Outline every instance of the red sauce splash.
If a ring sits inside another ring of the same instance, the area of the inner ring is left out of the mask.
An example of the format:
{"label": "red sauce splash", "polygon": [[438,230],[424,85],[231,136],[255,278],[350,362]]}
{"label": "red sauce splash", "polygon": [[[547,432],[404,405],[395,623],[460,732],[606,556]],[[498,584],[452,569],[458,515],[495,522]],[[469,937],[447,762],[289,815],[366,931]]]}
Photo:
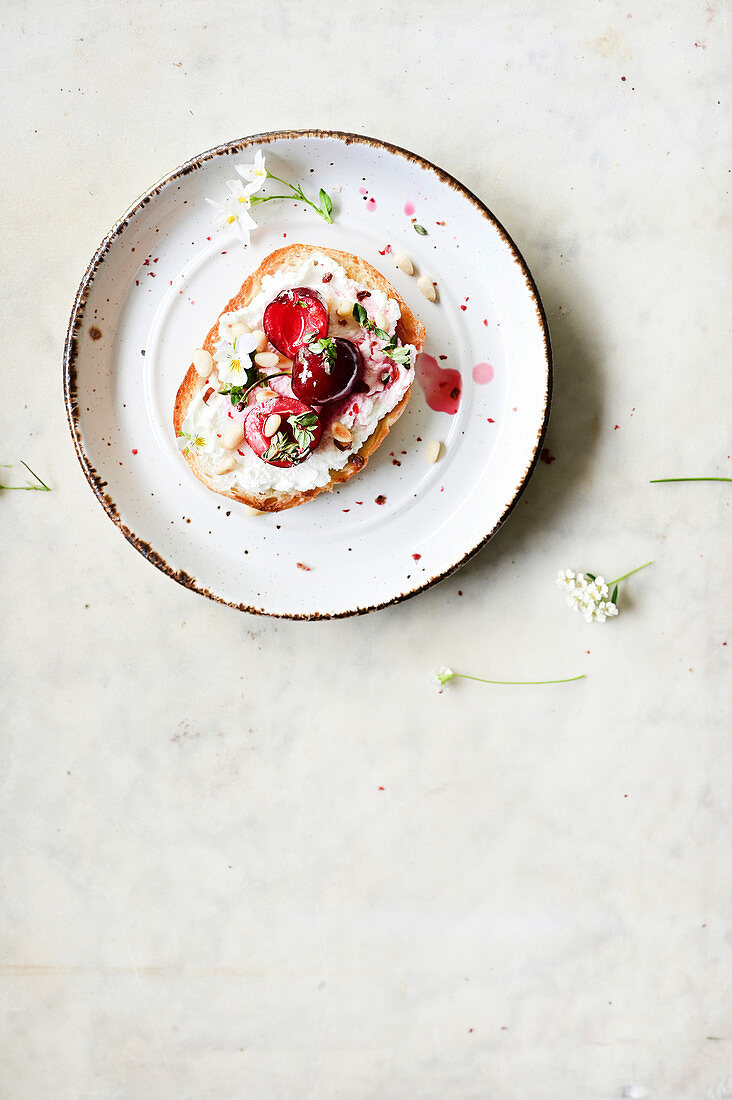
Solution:
{"label": "red sauce splash", "polygon": [[404,211],[405,215],[410,216],[415,213],[415,207],[414,203],[410,200],[405,203],[404,207]]}
{"label": "red sauce splash", "polygon": [[423,390],[428,406],[435,411],[445,412],[452,416],[458,411],[462,389],[462,379],[459,371],[452,368],[442,368],[434,357],[426,353],[420,353],[416,361],[416,372],[417,378]]}
{"label": "red sauce splash", "polygon": [[486,384],[491,382],[494,377],[494,369],[490,363],[486,362],[479,362],[474,366],[472,374],[473,380],[478,384]]}

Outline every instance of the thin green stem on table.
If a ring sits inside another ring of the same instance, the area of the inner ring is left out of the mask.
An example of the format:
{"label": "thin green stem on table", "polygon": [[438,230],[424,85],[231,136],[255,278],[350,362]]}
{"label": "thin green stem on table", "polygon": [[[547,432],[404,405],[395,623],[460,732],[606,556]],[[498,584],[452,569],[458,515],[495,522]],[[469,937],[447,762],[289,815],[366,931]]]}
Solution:
{"label": "thin green stem on table", "polygon": [[619,577],[607,583],[609,588],[617,584],[628,577],[654,563],[651,560]]}
{"label": "thin green stem on table", "polygon": [[688,482],[714,481],[725,482],[731,482],[732,478],[724,477],[682,477],[678,478],[672,478],[652,479],[648,482],[650,483]]}
{"label": "thin green stem on table", "polygon": [[493,680],[470,675],[469,674],[451,673],[450,676],[446,676],[444,682],[453,678],[464,678],[489,684],[508,685],[542,685],[573,682],[585,678],[585,674],[569,678],[553,680],[537,681],[511,681]]}

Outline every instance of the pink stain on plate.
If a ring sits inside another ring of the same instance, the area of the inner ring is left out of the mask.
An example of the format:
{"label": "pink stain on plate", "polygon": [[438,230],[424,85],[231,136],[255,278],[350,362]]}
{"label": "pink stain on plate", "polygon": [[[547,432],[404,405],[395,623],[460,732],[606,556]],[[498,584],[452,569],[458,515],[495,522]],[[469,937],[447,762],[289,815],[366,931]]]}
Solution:
{"label": "pink stain on plate", "polygon": [[375,200],[372,196],[367,202],[367,208],[371,211],[375,211],[377,205]]}
{"label": "pink stain on plate", "polygon": [[442,368],[434,357],[426,353],[421,353],[416,359],[416,376],[423,390],[428,406],[435,411],[445,412],[453,416],[457,411],[459,406],[462,388],[462,381],[460,372],[453,368]]}
{"label": "pink stain on plate", "polygon": [[495,372],[491,364],[487,362],[479,362],[474,366],[472,374],[473,380],[478,384],[485,384],[489,383],[493,380]]}
{"label": "pink stain on plate", "polygon": [[410,200],[405,203],[404,208],[404,215],[410,216],[415,213],[415,204]]}
{"label": "pink stain on plate", "polygon": [[368,190],[366,188],[362,187],[360,188],[359,189],[359,193],[360,195],[364,195],[368,194]]}

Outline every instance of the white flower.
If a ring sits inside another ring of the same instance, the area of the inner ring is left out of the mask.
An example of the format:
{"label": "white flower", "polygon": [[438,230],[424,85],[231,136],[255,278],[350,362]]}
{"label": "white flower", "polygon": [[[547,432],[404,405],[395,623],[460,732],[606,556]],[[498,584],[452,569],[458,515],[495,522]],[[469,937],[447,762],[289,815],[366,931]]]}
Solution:
{"label": "white flower", "polygon": [[441,692],[445,685],[452,679],[455,674],[451,669],[445,666],[442,666],[434,671],[433,676],[433,684],[438,687]]}
{"label": "white flower", "polygon": [[576,586],[576,576],[574,572],[570,570],[562,570],[558,572],[556,583],[559,588],[569,592],[573,591]]}
{"label": "white flower", "polygon": [[245,245],[250,244],[250,231],[256,227],[256,223],[250,213],[251,208],[250,191],[243,186],[240,180],[233,180],[226,183],[230,193],[222,203],[207,198],[205,202],[214,207],[217,212],[214,221],[215,227],[221,229],[230,228],[234,230]]}
{"label": "white flower", "polygon": [[556,582],[557,586],[566,592],[566,602],[568,606],[580,612],[587,622],[597,621],[603,622],[619,613],[615,603],[608,599],[610,589],[602,576],[592,577],[581,572],[575,575],[571,570],[559,571]]}
{"label": "white flower", "polygon": [[184,454],[190,451],[194,453],[204,452],[211,449],[211,442],[199,432],[189,434],[183,430],[178,435],[176,442],[178,447]]}
{"label": "white flower", "polygon": [[240,385],[247,382],[247,373],[251,368],[250,353],[256,350],[257,338],[251,333],[244,333],[234,338],[233,342],[219,341],[214,350],[214,358],[220,382]]}
{"label": "white flower", "polygon": [[267,173],[264,154],[259,150],[257,150],[253,164],[239,164],[235,165],[236,170],[242,178],[248,181],[248,185],[246,189],[246,193],[251,195],[260,190],[267,178]]}

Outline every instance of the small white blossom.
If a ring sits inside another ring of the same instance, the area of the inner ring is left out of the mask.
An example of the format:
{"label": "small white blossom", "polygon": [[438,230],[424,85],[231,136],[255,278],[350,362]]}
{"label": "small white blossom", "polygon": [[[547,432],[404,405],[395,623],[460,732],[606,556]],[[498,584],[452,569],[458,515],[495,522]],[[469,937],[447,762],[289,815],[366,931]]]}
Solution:
{"label": "small white blossom", "polygon": [[592,578],[581,572],[576,574],[570,570],[563,570],[557,575],[556,586],[565,591],[567,605],[581,613],[587,622],[597,621],[603,622],[619,613],[615,603],[608,599],[610,589],[602,576]]}
{"label": "small white blossom", "polygon": [[576,586],[576,576],[574,572],[570,570],[561,570],[558,574],[556,583],[559,588],[564,590],[570,593]]}
{"label": "small white blossom", "polygon": [[447,683],[452,679],[455,674],[451,669],[445,666],[442,666],[434,671],[432,683],[439,688],[440,693]]}
{"label": "small white blossom", "polygon": [[240,180],[233,180],[226,183],[230,193],[222,203],[206,198],[206,202],[215,208],[216,212],[213,224],[219,229],[232,228],[246,246],[250,243],[250,231],[256,227],[256,223],[251,214],[251,202],[249,189],[245,188]]}
{"label": "small white blossom", "polygon": [[199,432],[189,434],[183,430],[178,433],[176,442],[179,450],[186,454],[190,451],[195,454],[211,450],[211,441],[209,440]]}
{"label": "small white blossom", "polygon": [[265,166],[265,158],[261,150],[257,150],[253,164],[239,164],[235,165],[236,170],[242,178],[248,181],[246,189],[246,193],[250,195],[255,193],[260,190],[267,178],[267,170]]}
{"label": "small white blossom", "polygon": [[219,379],[221,383],[240,385],[247,380],[247,372],[251,367],[250,353],[256,350],[257,338],[251,333],[244,333],[236,337],[231,343],[224,340],[218,342],[214,351],[214,358]]}

